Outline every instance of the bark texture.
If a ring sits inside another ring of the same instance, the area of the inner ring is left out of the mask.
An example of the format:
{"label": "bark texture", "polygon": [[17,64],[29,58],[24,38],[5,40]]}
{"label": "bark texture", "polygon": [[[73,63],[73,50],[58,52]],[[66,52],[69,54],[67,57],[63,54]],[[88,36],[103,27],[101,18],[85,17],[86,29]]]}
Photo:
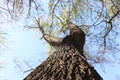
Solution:
{"label": "bark texture", "polygon": [[81,56],[81,55],[75,47],[71,45],[63,44],[65,45],[61,45],[61,47],[50,56],[48,57],[46,61],[45,61],[41,64],[28,75],[24,80],[102,80],[101,76],[100,76],[94,68],[94,67],[89,64],[83,56]]}
{"label": "bark texture", "polygon": [[48,59],[41,64],[28,75],[24,80],[103,80],[102,78],[97,72],[92,65],[89,64],[83,53],[83,48],[85,41],[85,36],[84,32],[75,25],[73,23],[69,23],[68,28],[69,26],[70,31],[70,35],[69,35],[64,38],[52,38],[52,36],[49,40],[48,37],[44,37],[47,42],[52,43],[60,43],[56,46],[58,46],[57,50],[47,58]]}

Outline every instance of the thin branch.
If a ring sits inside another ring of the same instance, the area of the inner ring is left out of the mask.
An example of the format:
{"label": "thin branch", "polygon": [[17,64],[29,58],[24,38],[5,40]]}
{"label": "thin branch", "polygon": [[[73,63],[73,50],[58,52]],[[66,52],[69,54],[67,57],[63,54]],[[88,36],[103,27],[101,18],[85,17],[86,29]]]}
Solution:
{"label": "thin branch", "polygon": [[53,23],[53,19],[55,18],[53,18],[55,13],[54,12],[55,9],[60,0],[58,0],[52,10],[52,21],[50,27],[52,27]]}
{"label": "thin branch", "polygon": [[32,29],[30,28],[35,29],[40,28],[38,27],[37,27],[25,26],[26,27],[29,29]]}
{"label": "thin branch", "polygon": [[36,11],[38,9],[37,2],[36,4],[35,0],[32,0],[32,1],[34,4],[36,8]]}
{"label": "thin branch", "polygon": [[24,61],[25,64],[32,69],[33,69],[29,64],[27,61]]}
{"label": "thin branch", "polygon": [[2,9],[8,12],[9,12],[8,9],[4,8],[5,7],[0,7],[0,9]]}
{"label": "thin branch", "polygon": [[64,23],[57,15],[55,15],[58,20],[62,23],[62,28],[60,29],[60,33],[62,30],[65,34],[65,31],[63,31],[63,28],[67,25],[65,24]]}
{"label": "thin branch", "polygon": [[116,12],[117,13],[113,15],[108,22],[108,23],[112,23],[112,21],[120,12],[120,10]]}
{"label": "thin branch", "polygon": [[24,71],[21,65],[19,64],[18,63],[16,60],[13,60],[13,61],[18,68],[23,72],[24,72]]}
{"label": "thin branch", "polygon": [[112,21],[120,12],[120,11],[116,11],[118,12],[112,16],[109,20],[110,21],[106,21],[106,24],[107,22],[109,26],[110,25],[107,29],[107,31],[103,37],[104,37],[104,47],[106,50],[106,38],[110,32],[113,28]]}
{"label": "thin branch", "polygon": [[29,0],[29,5],[28,16],[30,16],[31,8],[31,4],[32,0]]}
{"label": "thin branch", "polygon": [[29,64],[28,62],[24,61],[24,63],[31,69],[24,71],[24,73],[28,72],[32,70],[34,70]]}
{"label": "thin branch", "polygon": [[37,11],[38,7],[35,1],[33,0],[29,0],[29,5],[28,16],[30,16],[32,4],[33,2],[36,8]]}
{"label": "thin branch", "polygon": [[[99,21],[101,17],[103,12],[104,6],[103,0],[102,1],[102,9],[101,10],[103,11],[101,11],[99,16],[96,21],[91,25],[96,26],[95,24]],[[100,23],[101,23],[101,22],[100,21]],[[98,24],[97,23],[97,25],[98,25]]]}
{"label": "thin branch", "polygon": [[112,4],[119,10],[119,9],[116,4],[115,4],[113,0],[111,0]]}
{"label": "thin branch", "polygon": [[112,29],[113,28],[112,21],[120,12],[120,11],[116,11],[118,12],[112,16],[109,20],[109,21],[106,22],[111,25],[108,27],[108,30],[105,35],[106,37]]}
{"label": "thin branch", "polygon": [[35,69],[30,69],[25,71],[23,72],[25,73],[33,70]]}
{"label": "thin branch", "polygon": [[38,27],[41,32],[44,38],[45,35],[47,35],[44,30],[43,27],[42,25],[41,27],[39,20],[35,19],[36,23],[37,23]]}

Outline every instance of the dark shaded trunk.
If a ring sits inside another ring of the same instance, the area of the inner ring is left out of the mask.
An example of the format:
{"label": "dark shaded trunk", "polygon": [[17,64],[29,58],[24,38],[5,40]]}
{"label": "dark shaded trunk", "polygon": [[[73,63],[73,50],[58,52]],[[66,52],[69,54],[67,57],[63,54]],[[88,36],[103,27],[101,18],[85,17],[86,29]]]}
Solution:
{"label": "dark shaded trunk", "polygon": [[45,34],[44,30],[40,27],[39,27],[41,31],[44,35],[43,36],[46,41],[52,45],[57,47],[55,52],[52,55],[48,57],[46,61],[45,61],[41,64],[28,75],[24,80],[104,80],[101,77],[94,68],[94,67],[89,64],[83,53],[83,49],[85,41],[85,36],[84,32],[71,22],[68,23],[68,27],[70,30],[70,35],[69,35],[64,38],[50,37],[49,36]]}
{"label": "dark shaded trunk", "polygon": [[60,46],[59,49],[50,56],[48,57],[46,61],[45,61],[41,64],[28,75],[24,80],[104,80],[101,77],[94,68],[94,67],[89,64],[83,56],[81,56],[81,52],[80,54],[77,49],[74,46],[66,44],[64,44]]}

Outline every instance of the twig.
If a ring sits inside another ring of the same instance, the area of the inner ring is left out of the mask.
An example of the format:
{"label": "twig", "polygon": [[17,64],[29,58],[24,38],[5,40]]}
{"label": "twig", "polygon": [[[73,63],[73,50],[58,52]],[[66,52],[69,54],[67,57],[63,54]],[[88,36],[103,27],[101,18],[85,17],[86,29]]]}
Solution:
{"label": "twig", "polygon": [[58,0],[52,10],[52,21],[50,26],[51,28],[53,24],[53,20],[54,18],[53,19],[54,15],[54,11],[56,7],[60,0]]}
{"label": "twig", "polygon": [[120,13],[120,9],[118,12],[117,10],[117,13],[112,16],[108,22],[110,24],[111,24],[113,19]]}
{"label": "twig", "polygon": [[55,15],[58,20],[62,23],[62,28],[60,29],[60,33],[62,30],[65,34],[65,31],[63,31],[63,28],[67,25],[65,24],[64,23],[57,15]]}
{"label": "twig", "polygon": [[39,29],[43,35],[43,38],[45,34],[46,35],[45,31],[43,30],[43,26],[41,26],[39,21],[36,19],[37,24]]}
{"label": "twig", "polygon": [[[100,19],[102,15],[103,12],[103,9],[104,9],[104,4],[102,0],[102,9],[101,9],[102,11],[100,13],[99,17],[97,19],[92,25],[94,26],[97,26],[98,24],[96,24]],[[102,23],[102,21],[100,23]],[[96,25],[95,25],[96,24]]]}
{"label": "twig", "polygon": [[117,4],[116,6],[113,0],[111,0],[112,4],[119,10],[119,8],[117,6]]}
{"label": "twig", "polygon": [[112,16],[109,20],[110,21],[105,21],[110,25],[107,29],[107,31],[103,37],[104,37],[104,47],[106,50],[106,38],[108,34],[109,34],[113,27],[112,22],[112,21],[120,12],[120,11],[116,11],[118,12]]}

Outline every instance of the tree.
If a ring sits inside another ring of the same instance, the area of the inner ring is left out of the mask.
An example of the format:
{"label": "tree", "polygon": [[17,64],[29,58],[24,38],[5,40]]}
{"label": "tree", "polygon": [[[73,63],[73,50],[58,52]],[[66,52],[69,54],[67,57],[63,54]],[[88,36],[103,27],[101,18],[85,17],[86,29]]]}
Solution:
{"label": "tree", "polygon": [[[35,27],[41,25],[42,25],[46,33],[48,33],[49,36],[57,36],[61,34],[62,32],[64,35],[68,34],[67,31],[66,20],[69,20],[75,23],[75,24],[79,24],[82,30],[84,30],[84,31],[86,35],[86,43],[84,48],[84,52],[86,57],[89,62],[94,63],[102,63],[110,61],[111,58],[117,61],[117,52],[118,54],[120,50],[119,49],[118,35],[120,34],[119,32],[120,18],[120,1],[118,0],[73,0],[49,0],[48,3],[49,8],[48,9],[44,8],[44,5],[42,5],[42,2],[38,0],[6,0],[6,6],[4,7],[0,7],[0,11],[5,14],[10,15],[12,19],[18,20],[23,17],[26,21],[29,20],[34,20],[30,22],[32,23],[26,24],[27,28],[32,28],[39,29],[39,27]],[[95,49],[91,47],[92,46],[96,47],[95,48]],[[25,18],[27,15],[27,19]],[[35,20],[38,19],[38,21]],[[39,25],[38,23],[39,21]],[[112,54],[112,58],[111,56]]]}
{"label": "tree", "polygon": [[[18,20],[22,18],[23,16],[23,20],[26,20],[27,24],[26,22],[25,26],[30,27],[34,27],[34,28],[39,25],[36,23],[35,19],[39,19],[41,25],[44,26],[45,31],[48,33],[50,34],[48,35],[56,36],[62,33],[66,33],[63,35],[67,35],[66,34],[67,27],[65,26],[66,22],[66,20],[69,20],[75,23],[75,24],[79,24],[84,31],[87,36],[86,40],[87,39],[84,51],[85,52],[88,59],[93,63],[100,63],[104,62],[109,61],[108,56],[109,56],[108,53],[117,57],[117,53],[119,52],[119,42],[117,41],[118,37],[117,36],[119,33],[119,22],[120,4],[119,6],[120,2],[119,0],[99,0],[95,1],[87,0],[56,0],[58,1],[50,0],[46,1],[47,4],[48,2],[48,8],[44,7],[47,6],[43,4],[42,1],[36,0],[26,0],[28,1],[20,0],[7,0],[4,2],[3,0],[3,3],[7,3],[5,7],[0,7],[2,13],[9,15],[8,17],[12,19]],[[96,50],[95,50],[89,46],[95,46],[96,48]],[[31,22],[30,24],[29,22],[30,20]],[[26,18],[27,15],[27,20]],[[115,52],[116,54],[113,53]]]}
{"label": "tree", "polygon": [[[44,35],[45,40],[54,46],[54,44],[57,48],[57,49],[52,55],[48,57],[48,59],[41,64],[28,75],[24,80],[48,80],[46,79],[53,80],[104,80],[101,77],[94,68],[94,67],[89,64],[86,59],[83,53],[83,48],[85,41],[85,36],[84,32],[75,25],[74,24],[70,22],[68,25],[68,26],[70,29],[70,35],[69,35],[64,38],[57,38],[51,37],[51,41],[49,37],[50,36],[46,35]],[[40,26],[39,28],[40,28],[42,32],[44,32],[43,30]],[[42,33],[44,34],[46,33]]]}

